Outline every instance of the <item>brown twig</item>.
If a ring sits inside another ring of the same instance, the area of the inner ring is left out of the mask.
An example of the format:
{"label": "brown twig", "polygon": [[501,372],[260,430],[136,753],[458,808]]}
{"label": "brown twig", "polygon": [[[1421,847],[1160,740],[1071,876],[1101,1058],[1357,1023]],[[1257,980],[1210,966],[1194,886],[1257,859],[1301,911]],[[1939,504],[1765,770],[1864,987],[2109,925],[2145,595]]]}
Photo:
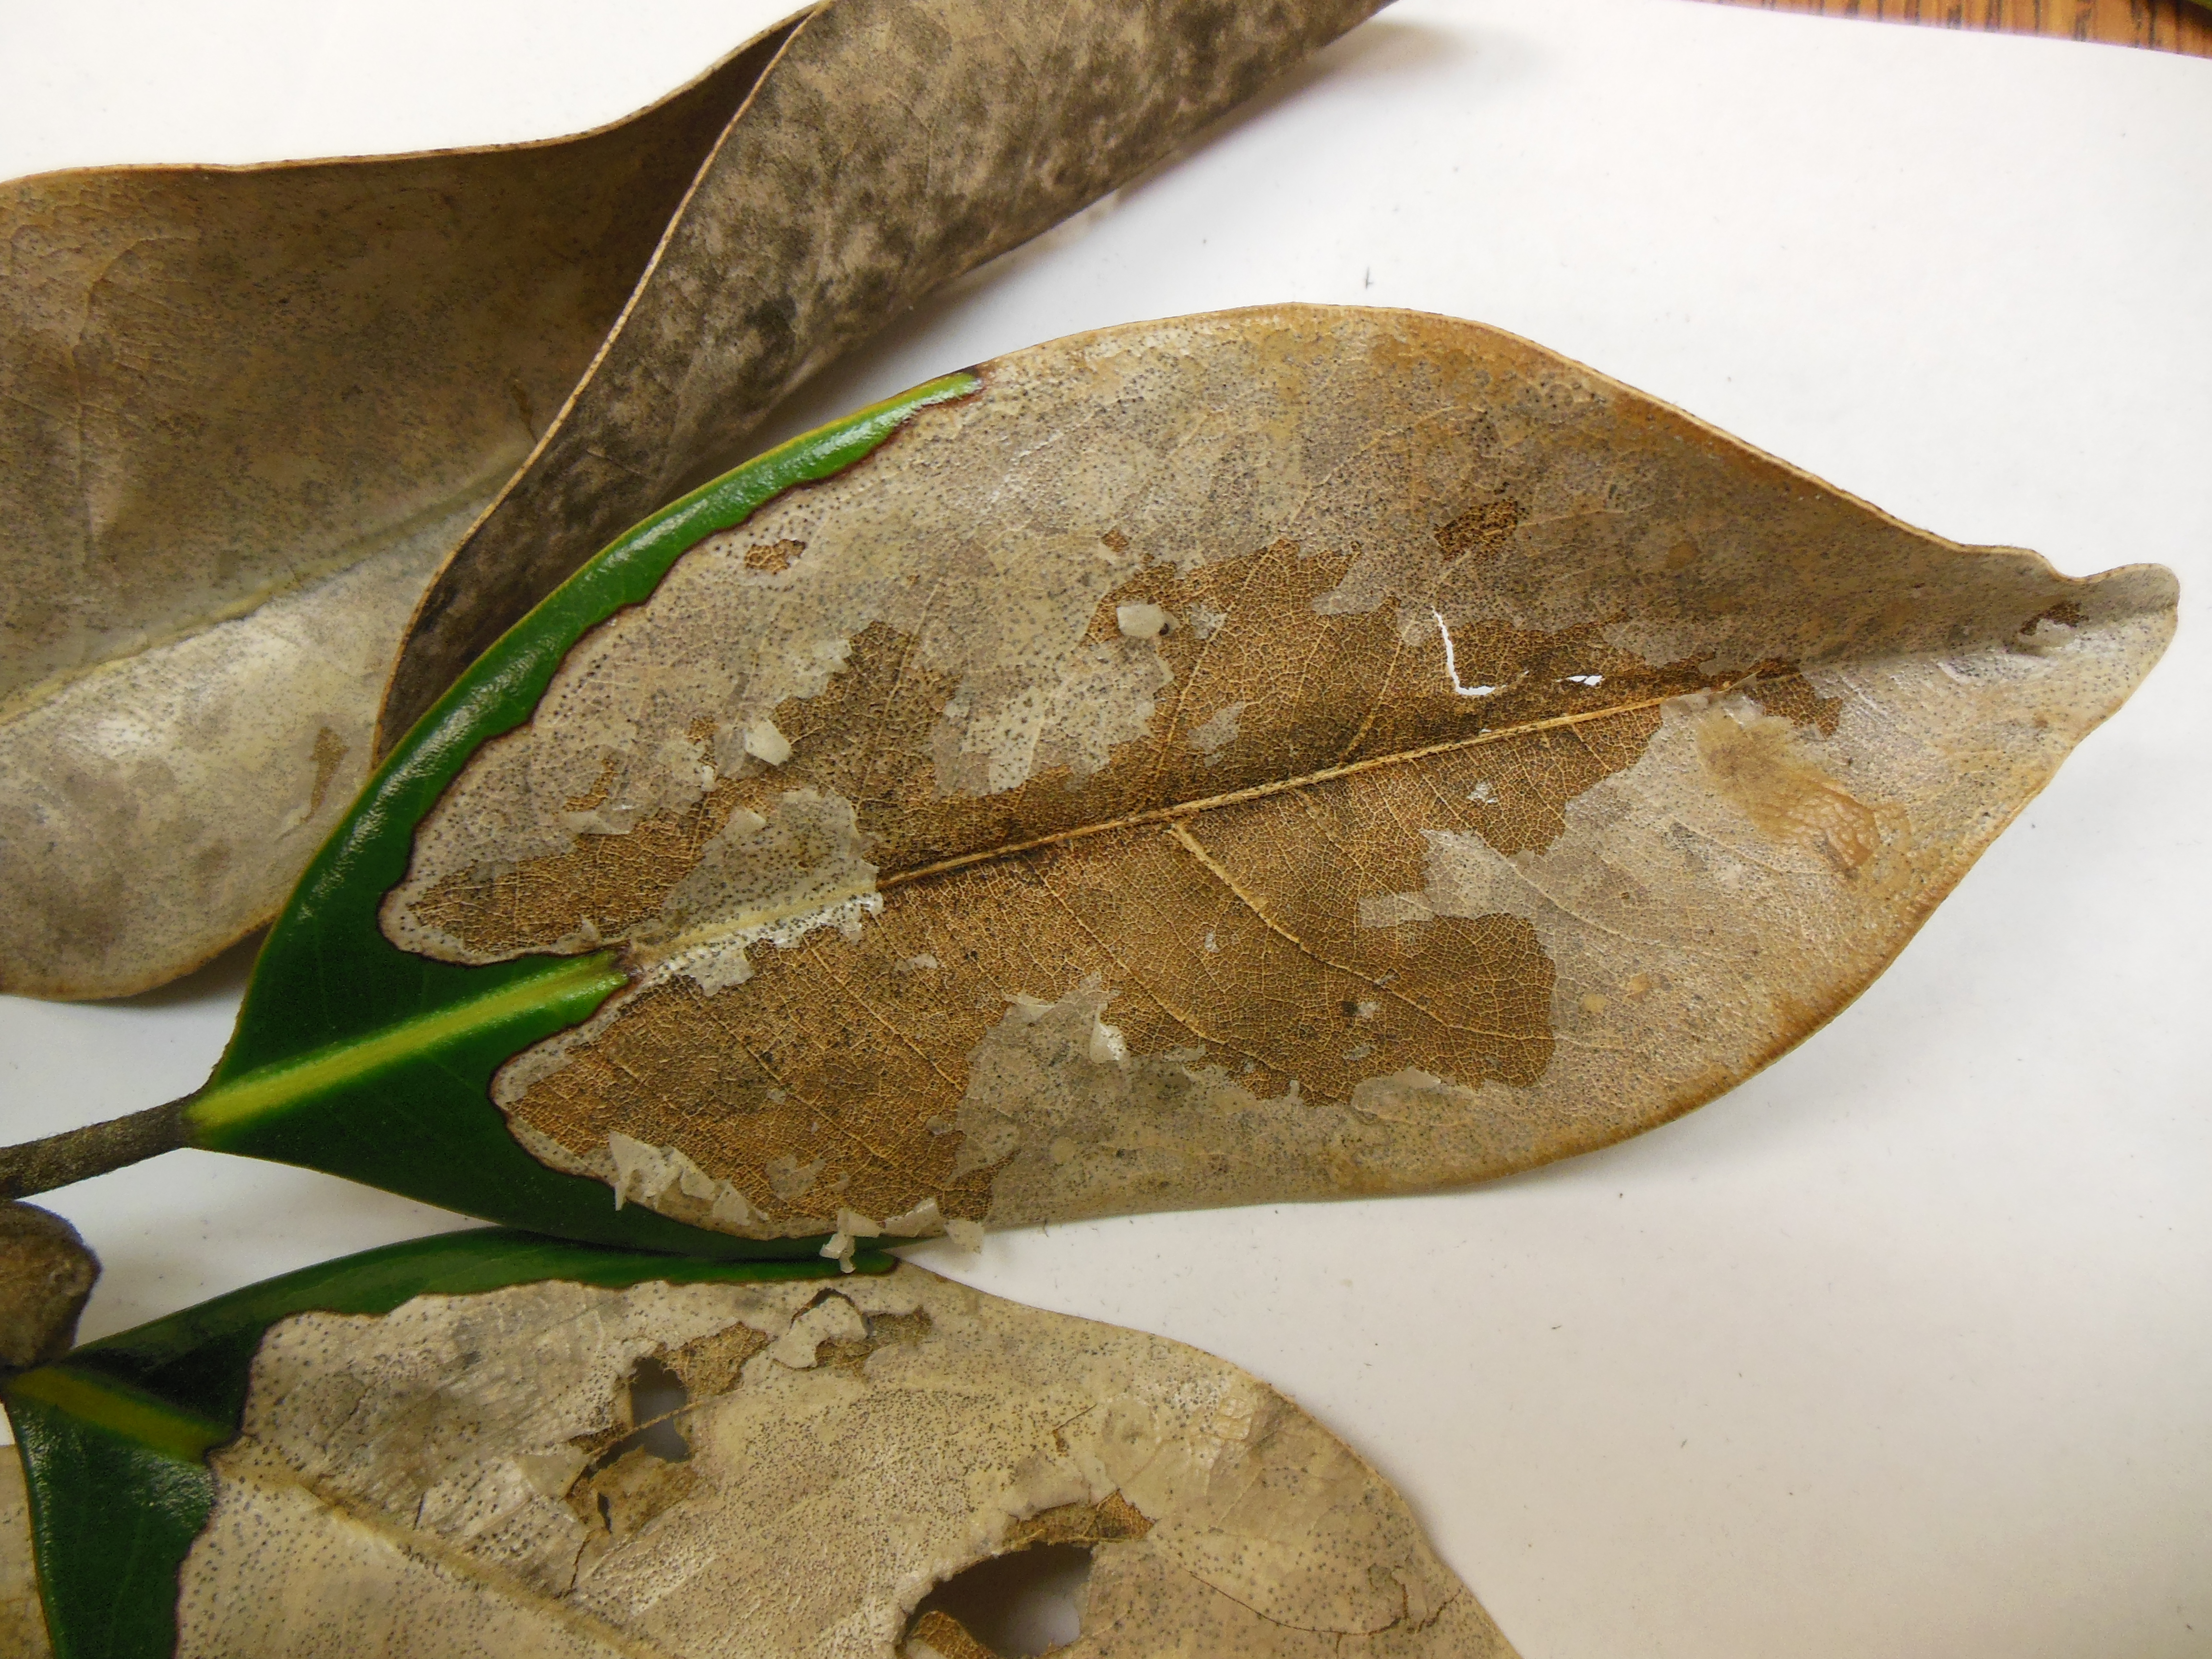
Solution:
{"label": "brown twig", "polygon": [[0,1150],[0,1200],[18,1199],[61,1188],[185,1146],[182,1112],[187,1099],[179,1099],[112,1120]]}

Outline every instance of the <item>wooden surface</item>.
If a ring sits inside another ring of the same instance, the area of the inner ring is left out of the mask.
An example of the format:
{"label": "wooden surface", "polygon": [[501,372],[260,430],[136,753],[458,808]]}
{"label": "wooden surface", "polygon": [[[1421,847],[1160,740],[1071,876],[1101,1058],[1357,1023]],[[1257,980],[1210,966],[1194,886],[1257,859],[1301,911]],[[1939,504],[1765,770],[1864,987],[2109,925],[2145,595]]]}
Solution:
{"label": "wooden surface", "polygon": [[1728,0],[1733,3],[1844,17],[1903,21],[1939,27],[2045,34],[2083,40],[2166,50],[2212,58],[2212,10],[2191,0]]}

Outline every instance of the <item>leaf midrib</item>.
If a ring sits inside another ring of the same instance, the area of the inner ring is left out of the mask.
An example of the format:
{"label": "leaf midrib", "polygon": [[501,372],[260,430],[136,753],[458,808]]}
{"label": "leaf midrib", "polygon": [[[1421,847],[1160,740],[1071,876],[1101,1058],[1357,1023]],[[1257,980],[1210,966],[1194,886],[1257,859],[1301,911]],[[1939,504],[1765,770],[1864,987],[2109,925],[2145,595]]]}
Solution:
{"label": "leaf midrib", "polygon": [[629,981],[609,951],[559,961],[547,970],[479,996],[445,1006],[213,1084],[192,1099],[185,1111],[199,1135],[218,1133],[450,1045],[562,1001],[598,994],[599,1002]]}
{"label": "leaf midrib", "polygon": [[225,1469],[227,1480],[274,1493],[288,1487],[305,1494],[337,1524],[356,1528],[410,1560],[428,1563],[480,1589],[606,1647],[640,1659],[678,1659],[676,1652],[617,1626],[573,1599],[574,1584],[568,1593],[556,1593],[530,1583],[515,1571],[478,1556],[430,1527],[406,1525],[387,1512],[374,1508],[350,1492],[313,1476],[274,1447],[264,1444],[250,1466]]}
{"label": "leaf midrib", "polygon": [[9,1395],[48,1406],[79,1421],[179,1462],[197,1464],[209,1449],[234,1437],[234,1430],[155,1395],[112,1379],[80,1371],[64,1363],[27,1371],[7,1385]]}
{"label": "leaf midrib", "polygon": [[[1484,731],[1475,735],[1376,756],[1214,795],[1156,807],[1091,823],[1078,825],[1027,840],[1003,843],[878,877],[875,890],[880,892],[967,867],[1098,836],[1168,823],[1371,771],[1553,730],[1586,725],[1659,706],[1686,693],[1677,692]],[[1707,691],[1717,696],[1737,690],[1761,678],[1754,673]]]}

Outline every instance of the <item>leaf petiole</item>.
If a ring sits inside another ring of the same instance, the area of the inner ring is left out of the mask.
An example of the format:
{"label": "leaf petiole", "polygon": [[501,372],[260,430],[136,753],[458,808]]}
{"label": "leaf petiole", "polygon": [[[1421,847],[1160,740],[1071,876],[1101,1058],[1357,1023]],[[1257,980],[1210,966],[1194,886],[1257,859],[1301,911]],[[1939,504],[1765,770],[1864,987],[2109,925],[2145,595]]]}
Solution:
{"label": "leaf petiole", "polygon": [[192,1096],[106,1121],[0,1150],[0,1200],[12,1200],[57,1189],[187,1146],[183,1113]]}
{"label": "leaf petiole", "polygon": [[425,1059],[469,1038],[492,1033],[520,1019],[554,1014],[565,1024],[582,1022],[628,980],[610,951],[578,958],[553,960],[538,975],[351,1039],[344,1040],[215,1083],[183,1103],[186,1145],[215,1146],[225,1132],[319,1097],[333,1088],[365,1080],[395,1065]]}

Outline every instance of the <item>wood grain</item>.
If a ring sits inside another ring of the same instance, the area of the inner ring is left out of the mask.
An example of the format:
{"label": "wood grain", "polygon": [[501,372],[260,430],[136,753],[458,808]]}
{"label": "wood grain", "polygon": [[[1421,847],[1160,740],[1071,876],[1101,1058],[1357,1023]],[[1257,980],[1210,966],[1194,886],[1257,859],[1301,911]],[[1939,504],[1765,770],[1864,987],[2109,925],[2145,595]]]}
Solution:
{"label": "wood grain", "polygon": [[2191,0],[1721,0],[1763,9],[1912,23],[1944,27],[2040,34],[2087,41],[2169,51],[2212,58],[2212,11]]}

